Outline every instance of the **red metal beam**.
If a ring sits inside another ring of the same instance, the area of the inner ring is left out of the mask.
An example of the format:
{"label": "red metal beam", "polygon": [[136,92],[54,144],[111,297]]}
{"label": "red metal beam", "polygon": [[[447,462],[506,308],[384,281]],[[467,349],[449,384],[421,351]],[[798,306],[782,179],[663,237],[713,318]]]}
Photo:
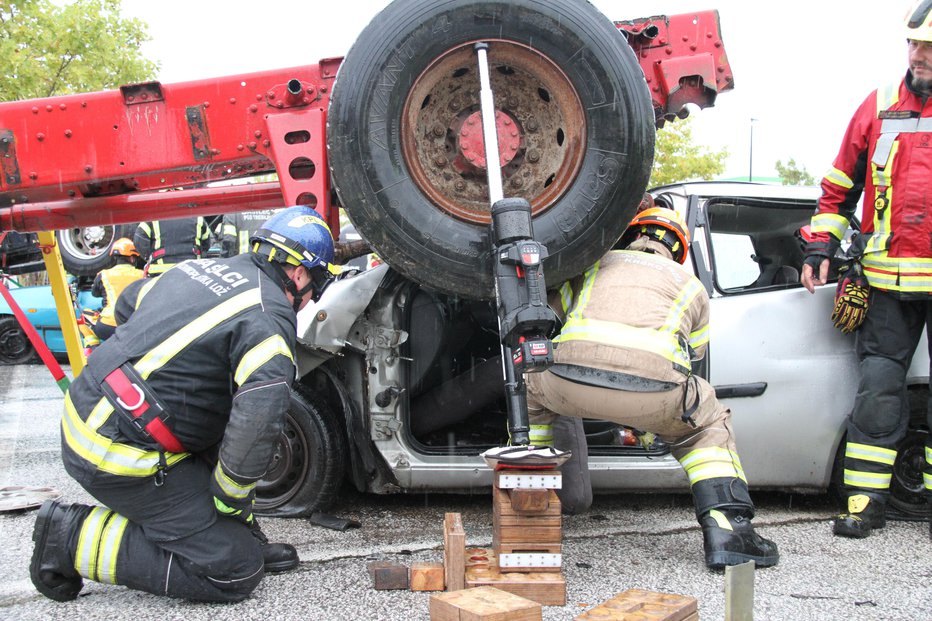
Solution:
{"label": "red metal beam", "polygon": [[134,193],[88,198],[22,204],[0,209],[0,230],[13,230],[25,232],[62,229],[100,224],[113,224],[130,223],[153,218],[155,214],[162,219],[166,219],[258,209],[278,208],[285,205],[279,184],[274,182],[265,183],[141,193]]}

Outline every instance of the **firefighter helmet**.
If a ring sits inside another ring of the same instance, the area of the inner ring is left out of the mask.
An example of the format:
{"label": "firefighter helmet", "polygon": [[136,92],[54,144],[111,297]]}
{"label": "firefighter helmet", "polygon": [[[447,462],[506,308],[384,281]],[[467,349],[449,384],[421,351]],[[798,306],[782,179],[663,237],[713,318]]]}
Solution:
{"label": "firefighter helmet", "polygon": [[292,265],[302,265],[309,270],[318,266],[329,272],[334,256],[334,246],[331,231],[327,225],[314,210],[306,206],[295,206],[283,210],[266,221],[260,229],[256,231],[250,239],[254,251],[268,256],[269,260]]}
{"label": "firefighter helmet", "polygon": [[911,40],[927,42],[932,42],[932,0],[920,0],[914,4],[905,17],[906,35],[907,39]]}
{"label": "firefighter helmet", "polygon": [[110,256],[118,255],[131,258],[140,256],[133,242],[129,239],[124,237],[118,239],[114,242],[110,252]]}
{"label": "firefighter helmet", "polygon": [[688,227],[683,219],[675,210],[659,207],[654,207],[638,212],[631,221],[620,239],[618,247],[625,248],[641,235],[645,235],[665,245],[670,251],[674,260],[682,264],[685,262],[689,241]]}

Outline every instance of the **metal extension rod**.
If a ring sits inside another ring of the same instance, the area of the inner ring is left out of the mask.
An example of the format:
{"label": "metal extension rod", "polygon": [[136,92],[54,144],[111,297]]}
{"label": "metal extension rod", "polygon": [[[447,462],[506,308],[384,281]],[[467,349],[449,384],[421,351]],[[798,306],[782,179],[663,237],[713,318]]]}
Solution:
{"label": "metal extension rod", "polygon": [[480,83],[480,103],[489,192],[490,205],[503,198],[503,188],[497,132],[497,127],[493,93],[491,87],[487,53],[489,45],[481,42],[475,44],[477,55]]}

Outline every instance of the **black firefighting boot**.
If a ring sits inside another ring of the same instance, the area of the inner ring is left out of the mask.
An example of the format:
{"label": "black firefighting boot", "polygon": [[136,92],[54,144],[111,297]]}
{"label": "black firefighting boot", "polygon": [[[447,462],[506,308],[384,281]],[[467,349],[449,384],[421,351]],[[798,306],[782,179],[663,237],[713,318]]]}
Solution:
{"label": "black firefighting boot", "polygon": [[885,502],[877,498],[862,494],[857,494],[847,497],[848,512],[837,515],[834,521],[833,533],[838,536],[858,538],[864,538],[869,536],[873,530],[882,528],[886,526]]}
{"label": "black firefighting boot", "polygon": [[266,574],[286,572],[296,568],[299,563],[299,557],[297,552],[293,545],[282,543],[270,543],[258,524],[258,520],[254,519],[252,526],[252,533],[260,542],[262,548],[264,564],[264,570]]}
{"label": "black firefighting boot", "polygon": [[38,513],[32,537],[35,545],[30,565],[30,577],[37,590],[48,598],[61,602],[74,600],[83,586],[83,580],[74,567],[69,541],[72,525],[78,525],[92,508],[82,505],[70,505],[50,500],[44,502]]}
{"label": "black firefighting boot", "polygon": [[756,567],[768,567],[778,564],[779,555],[776,543],[761,536],[755,532],[751,519],[744,511],[731,509],[712,509],[700,521],[703,532],[705,559],[707,566],[713,569],[719,569],[732,565],[736,565],[749,561],[754,561]]}
{"label": "black firefighting boot", "polygon": [[768,567],[779,563],[779,553],[776,543],[757,534],[751,521],[754,515],[754,506],[751,501],[746,482],[737,478],[723,477],[699,481],[692,486],[697,517],[702,528],[705,558],[708,568],[717,569],[750,561],[755,561],[756,567]]}

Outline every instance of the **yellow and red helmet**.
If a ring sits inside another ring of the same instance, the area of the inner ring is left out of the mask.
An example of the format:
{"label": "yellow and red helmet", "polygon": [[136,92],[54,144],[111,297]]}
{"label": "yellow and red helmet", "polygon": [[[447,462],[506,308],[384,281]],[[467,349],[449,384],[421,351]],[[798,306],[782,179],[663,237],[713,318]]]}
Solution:
{"label": "yellow and red helmet", "polygon": [[654,207],[638,212],[631,221],[619,241],[618,247],[624,248],[641,236],[647,236],[665,245],[671,252],[674,260],[681,264],[685,263],[689,242],[688,226],[679,213],[671,209],[658,207]]}
{"label": "yellow and red helmet", "polygon": [[927,42],[932,42],[932,0],[920,0],[911,7],[905,17],[905,27],[907,39],[911,40]]}
{"label": "yellow and red helmet", "polygon": [[127,257],[138,257],[140,256],[133,242],[127,238],[119,238],[114,242],[110,252],[110,256],[117,255]]}

